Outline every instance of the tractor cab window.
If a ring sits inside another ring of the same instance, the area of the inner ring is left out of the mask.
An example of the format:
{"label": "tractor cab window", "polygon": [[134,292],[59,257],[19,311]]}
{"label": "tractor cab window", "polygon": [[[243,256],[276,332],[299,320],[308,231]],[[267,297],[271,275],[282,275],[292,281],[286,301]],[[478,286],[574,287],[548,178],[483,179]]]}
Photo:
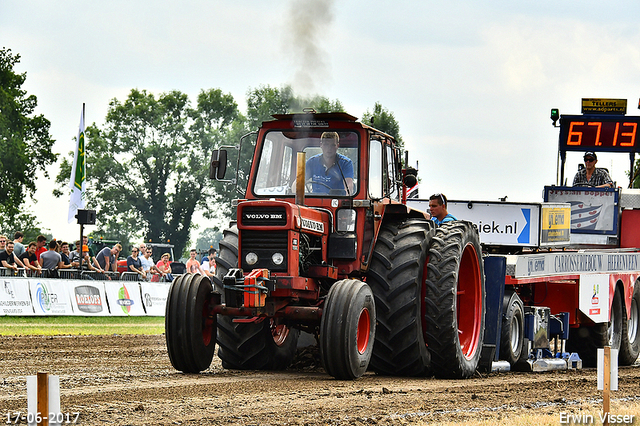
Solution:
{"label": "tractor cab window", "polygon": [[256,196],[293,196],[295,189],[295,181],[297,173],[297,152],[305,153],[306,162],[305,169],[305,195],[310,196],[353,196],[356,192],[358,176],[358,154],[359,136],[354,132],[314,131],[310,132],[272,131],[267,134],[262,145],[253,191]]}

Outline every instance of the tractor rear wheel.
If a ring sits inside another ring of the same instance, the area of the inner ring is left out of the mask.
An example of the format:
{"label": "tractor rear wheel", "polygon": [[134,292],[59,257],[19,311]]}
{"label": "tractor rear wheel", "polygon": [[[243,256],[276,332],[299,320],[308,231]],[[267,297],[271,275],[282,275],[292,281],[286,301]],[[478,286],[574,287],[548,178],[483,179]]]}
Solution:
{"label": "tractor rear wheel", "polygon": [[[218,355],[221,359],[224,368],[246,370],[278,370],[287,368],[291,363],[295,354],[299,333],[298,329],[291,328],[284,322],[274,319],[265,319],[259,322],[234,322],[233,317],[220,315],[218,319],[218,340],[219,348]],[[224,237],[220,244],[216,273],[213,281],[225,299],[222,280],[230,268],[238,268],[238,231],[236,226],[224,231]]]}
{"label": "tractor rear wheel", "polygon": [[483,265],[478,233],[471,222],[463,221],[455,221],[442,224],[438,229],[432,241],[429,257],[425,301],[427,342],[435,375],[440,378],[467,378],[474,374],[479,363],[484,336],[485,320],[485,286]]}
{"label": "tractor rear wheel", "polygon": [[370,361],[375,339],[376,319],[374,296],[368,285],[358,280],[348,279],[335,282],[330,289],[325,301],[321,321],[319,346],[322,363],[327,373],[337,379],[346,380],[354,379],[363,375],[366,371]]}
{"label": "tractor rear wheel", "polygon": [[[640,316],[640,280],[636,280],[630,306],[630,317],[626,321],[626,315],[623,317],[622,326],[622,338],[619,355],[619,359],[620,365],[630,365],[634,364],[640,353],[640,332],[639,328]],[[626,310],[622,312],[626,314]]]}
{"label": "tractor rear wheel", "polygon": [[425,341],[425,326],[422,320],[424,313],[422,302],[424,298],[423,285],[426,275],[426,268],[430,243],[435,233],[435,224],[429,220],[413,218],[402,222],[388,222],[383,224],[379,232],[366,280],[375,297],[377,324],[376,337],[371,360],[370,368],[380,374],[408,376],[420,376],[429,372],[430,364],[430,356]]}
{"label": "tractor rear wheel", "polygon": [[212,286],[209,278],[201,275],[185,274],[174,280],[170,287],[166,308],[165,327],[166,342],[170,360],[174,368],[185,373],[197,373],[207,369],[210,365],[214,354],[216,339],[216,315],[209,315],[212,298]]}

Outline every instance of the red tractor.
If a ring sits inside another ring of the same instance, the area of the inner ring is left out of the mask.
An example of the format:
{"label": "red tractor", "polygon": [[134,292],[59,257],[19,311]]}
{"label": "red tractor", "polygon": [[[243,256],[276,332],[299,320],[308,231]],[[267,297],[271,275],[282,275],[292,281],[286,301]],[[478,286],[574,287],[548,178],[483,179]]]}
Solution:
{"label": "red tractor", "polygon": [[[360,122],[347,113],[308,113],[275,115],[259,129],[250,170],[238,170],[248,180],[245,198],[237,201],[237,220],[221,241],[213,284],[206,276],[186,274],[172,282],[166,312],[166,339],[170,359],[175,369],[192,374],[209,368],[217,341],[223,367],[233,369],[285,369],[293,360],[301,330],[317,335],[323,365],[329,374],[340,379],[355,379],[369,369],[382,374],[412,376],[434,373],[439,378],[465,378],[476,372],[484,339],[485,287],[482,257],[477,231],[470,222],[458,221],[436,228],[423,212],[406,206],[406,189],[416,184],[415,170],[402,168],[402,153],[393,137]],[[210,176],[224,182],[228,146],[213,152]],[[247,145],[245,135],[236,149]]]}

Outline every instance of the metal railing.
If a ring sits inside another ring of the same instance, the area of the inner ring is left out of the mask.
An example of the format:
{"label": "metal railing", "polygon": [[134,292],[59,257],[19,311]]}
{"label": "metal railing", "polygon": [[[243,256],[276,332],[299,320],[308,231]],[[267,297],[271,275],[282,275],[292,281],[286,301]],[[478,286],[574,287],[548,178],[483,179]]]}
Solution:
{"label": "metal railing", "polygon": [[[68,279],[95,280],[103,280],[140,281],[144,281],[141,275],[133,272],[124,272],[121,274],[117,272],[106,271],[102,273],[96,271],[73,269],[64,269],[44,270],[40,271],[20,268],[16,271],[10,268],[0,267],[0,277],[38,278]],[[162,276],[158,274],[147,274],[146,281],[157,282],[163,282]],[[174,275],[176,278],[178,275]]]}

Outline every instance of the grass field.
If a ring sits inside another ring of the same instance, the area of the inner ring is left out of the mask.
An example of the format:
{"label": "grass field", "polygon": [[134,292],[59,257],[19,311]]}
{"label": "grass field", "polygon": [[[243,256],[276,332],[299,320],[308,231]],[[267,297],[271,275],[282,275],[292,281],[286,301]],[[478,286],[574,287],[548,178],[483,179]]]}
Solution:
{"label": "grass field", "polygon": [[0,316],[0,335],[8,336],[23,335],[100,335],[123,334],[137,334],[156,335],[164,333],[164,317],[133,316],[129,317],[101,317],[61,316],[27,317]]}

